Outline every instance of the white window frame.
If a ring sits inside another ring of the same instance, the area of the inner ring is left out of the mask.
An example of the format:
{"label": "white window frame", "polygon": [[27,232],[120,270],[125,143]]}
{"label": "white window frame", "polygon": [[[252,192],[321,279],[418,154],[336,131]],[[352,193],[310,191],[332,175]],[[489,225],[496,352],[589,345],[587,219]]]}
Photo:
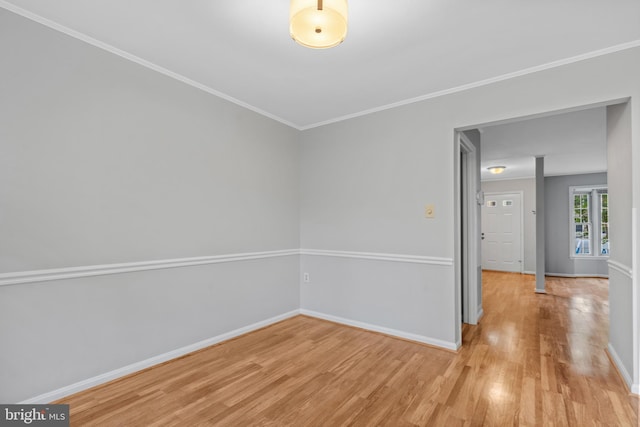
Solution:
{"label": "white window frame", "polygon": [[[593,235],[592,231],[594,227],[593,214],[593,204],[591,200],[592,196],[591,188],[584,191],[574,189],[571,197],[572,201],[571,215],[573,219],[570,233],[573,237],[572,241],[573,245],[573,255],[576,257],[592,256],[594,252]],[[588,253],[580,253],[576,252],[576,248],[577,234],[576,230],[577,224],[582,224],[582,233],[585,233],[585,227],[588,234],[588,239],[584,239],[584,235],[582,240],[587,242],[589,251]],[[582,217],[582,211],[586,211],[588,221],[577,223],[575,222],[576,210],[580,211],[579,216]],[[580,204],[578,208],[575,207],[575,198],[580,198]],[[586,201],[586,208],[582,208],[582,200]]]}
{"label": "white window frame", "polygon": [[[599,193],[598,196],[600,226],[599,235],[598,233],[600,244],[600,250],[599,255],[605,257],[609,255],[602,255],[603,248],[602,241],[602,228],[605,223],[607,226],[607,235],[609,240],[607,242],[607,254],[611,253],[610,252],[610,245],[608,244],[610,239],[610,235],[609,230],[610,230],[609,209],[609,202],[608,191],[605,193]],[[603,207],[602,198],[603,194],[607,196],[607,208],[606,206],[607,214],[607,221],[606,223],[602,221],[602,213]]]}
{"label": "white window frame", "polygon": [[[605,259],[609,258],[609,254],[605,255],[601,255],[601,234],[602,230],[600,217],[601,213],[601,202],[599,190],[608,190],[608,185],[592,185],[588,186],[569,186],[569,253],[571,259]],[[589,216],[589,246],[591,253],[587,254],[575,254],[575,242],[576,238],[574,218],[574,196],[577,194],[588,194],[589,198],[588,202]]]}

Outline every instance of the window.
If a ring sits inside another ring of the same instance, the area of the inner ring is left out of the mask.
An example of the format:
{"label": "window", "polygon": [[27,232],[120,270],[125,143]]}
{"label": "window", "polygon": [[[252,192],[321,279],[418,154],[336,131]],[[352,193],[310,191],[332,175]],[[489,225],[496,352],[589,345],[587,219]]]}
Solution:
{"label": "window", "polygon": [[608,206],[608,193],[600,193],[600,223],[601,227],[600,242],[600,251],[601,255],[609,255],[609,229]]}
{"label": "window", "polygon": [[575,257],[592,256],[608,256],[610,251],[609,244],[608,192],[606,187],[570,187],[571,201],[571,255]]}
{"label": "window", "polygon": [[589,194],[574,194],[574,213],[575,249],[575,254],[580,255],[587,255],[591,253],[590,236],[589,232],[591,220],[589,213]]}

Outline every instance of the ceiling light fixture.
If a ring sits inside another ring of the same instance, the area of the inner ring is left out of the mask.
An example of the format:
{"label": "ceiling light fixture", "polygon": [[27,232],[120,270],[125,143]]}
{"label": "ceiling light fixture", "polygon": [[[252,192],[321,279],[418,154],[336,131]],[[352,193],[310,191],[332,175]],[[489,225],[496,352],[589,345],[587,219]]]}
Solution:
{"label": "ceiling light fixture", "polygon": [[503,173],[506,168],[506,166],[493,166],[486,168],[493,174],[499,174]]}
{"label": "ceiling light fixture", "polygon": [[334,47],[343,42],[347,33],[347,27],[348,13],[347,0],[291,0],[290,5],[290,34],[294,41],[306,47],[317,49],[322,49]]}

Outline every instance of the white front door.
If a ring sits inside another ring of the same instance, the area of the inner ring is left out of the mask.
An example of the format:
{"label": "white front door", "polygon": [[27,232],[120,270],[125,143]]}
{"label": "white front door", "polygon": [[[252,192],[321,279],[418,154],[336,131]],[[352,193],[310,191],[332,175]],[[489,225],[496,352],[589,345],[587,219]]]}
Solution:
{"label": "white front door", "polygon": [[522,208],[521,193],[485,193],[485,201],[482,208],[482,269],[512,272],[522,272],[522,243],[521,239],[522,223]]}

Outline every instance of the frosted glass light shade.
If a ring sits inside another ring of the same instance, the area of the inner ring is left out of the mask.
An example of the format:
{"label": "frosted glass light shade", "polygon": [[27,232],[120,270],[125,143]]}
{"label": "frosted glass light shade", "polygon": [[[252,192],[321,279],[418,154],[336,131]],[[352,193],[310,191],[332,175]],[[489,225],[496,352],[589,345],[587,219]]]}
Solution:
{"label": "frosted glass light shade", "polygon": [[341,43],[345,38],[347,33],[348,11],[347,0],[291,0],[290,7],[290,35],[296,42],[306,47],[320,49],[333,47]]}
{"label": "frosted glass light shade", "polygon": [[492,166],[488,168],[487,168],[491,174],[499,174],[503,173],[506,168],[505,166]]}

